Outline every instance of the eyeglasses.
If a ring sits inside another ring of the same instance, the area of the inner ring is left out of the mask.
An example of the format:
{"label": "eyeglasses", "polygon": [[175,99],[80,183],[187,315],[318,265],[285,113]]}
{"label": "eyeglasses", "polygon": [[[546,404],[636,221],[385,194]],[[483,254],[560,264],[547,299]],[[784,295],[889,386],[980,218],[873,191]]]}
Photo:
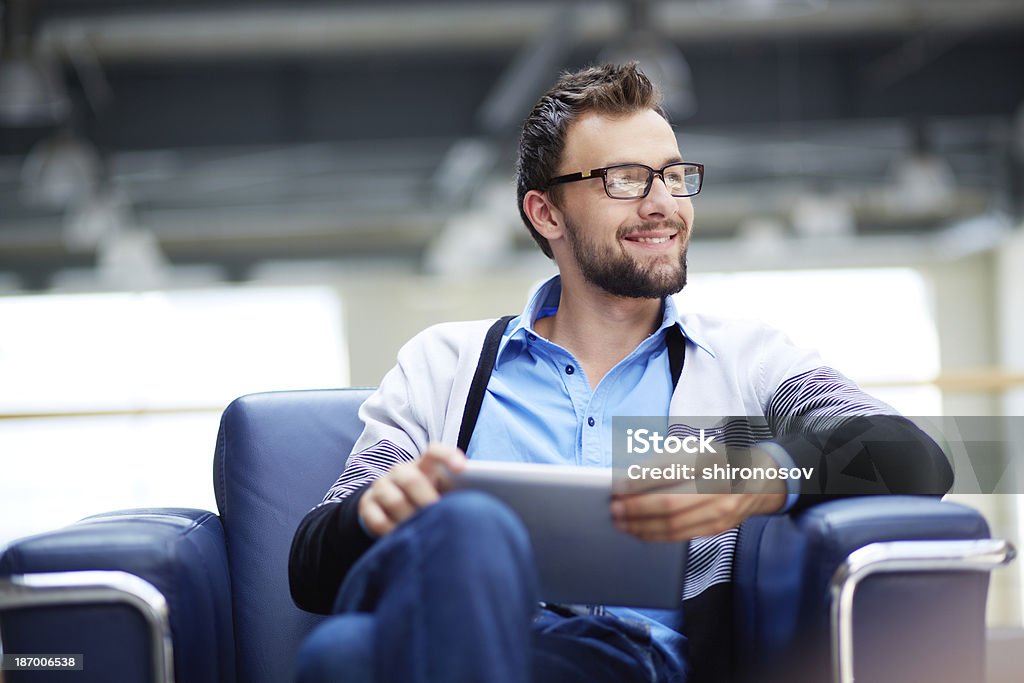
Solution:
{"label": "eyeglasses", "polygon": [[655,176],[659,176],[665,184],[671,195],[677,197],[689,197],[699,193],[703,183],[704,166],[698,163],[676,162],[658,170],[642,164],[622,164],[564,175],[553,178],[548,181],[548,186],[601,177],[608,197],[615,199],[632,199],[645,197],[649,194]]}

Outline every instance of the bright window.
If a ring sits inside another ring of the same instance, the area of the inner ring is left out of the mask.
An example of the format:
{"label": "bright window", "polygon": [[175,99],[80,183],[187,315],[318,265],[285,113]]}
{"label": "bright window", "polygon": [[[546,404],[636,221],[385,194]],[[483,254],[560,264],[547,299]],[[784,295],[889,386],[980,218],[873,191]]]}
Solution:
{"label": "bright window", "polygon": [[0,298],[0,496],[0,545],[15,537],[64,525],[90,514],[119,508],[160,506],[215,508],[212,484],[212,460],[220,412],[235,396],[256,391],[347,386],[349,376],[340,302],[334,290],[317,287],[294,288],[248,288],[128,294],[50,295]]}
{"label": "bright window", "polygon": [[695,275],[677,299],[681,309],[738,318],[757,319],[783,330],[795,343],[819,351],[826,363],[863,385],[865,389],[907,415],[942,415],[941,394],[937,388],[919,384],[934,379],[940,370],[939,345],[928,288],[921,274],[909,268],[847,270],[758,272]]}

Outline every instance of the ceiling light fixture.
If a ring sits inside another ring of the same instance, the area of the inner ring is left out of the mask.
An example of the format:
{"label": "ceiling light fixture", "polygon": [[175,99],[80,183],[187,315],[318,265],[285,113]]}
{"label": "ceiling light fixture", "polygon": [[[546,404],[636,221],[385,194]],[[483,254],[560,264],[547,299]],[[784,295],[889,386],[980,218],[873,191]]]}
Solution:
{"label": "ceiling light fixture", "polygon": [[53,65],[39,59],[23,57],[0,57],[0,125],[11,127],[40,127],[58,124],[65,120],[70,110],[69,100],[60,77]]}
{"label": "ceiling light fixture", "polygon": [[70,111],[70,102],[60,73],[55,64],[32,53],[29,14],[29,3],[25,0],[7,0],[3,25],[3,53],[0,57],[0,126],[15,127],[40,127],[58,124],[65,121]]}
{"label": "ceiling light fixture", "polygon": [[886,195],[887,204],[893,213],[917,216],[938,216],[949,212],[955,204],[956,184],[953,169],[947,161],[937,154],[926,121],[916,119],[911,126],[911,144],[908,153],[894,163]]}
{"label": "ceiling light fixture", "polygon": [[597,61],[615,63],[637,61],[644,72],[661,90],[663,97],[663,105],[670,117],[677,120],[691,117],[697,112],[697,103],[690,66],[679,48],[668,38],[654,30],[650,15],[650,3],[646,0],[630,0],[625,3],[627,15],[627,30],[599,54]]}
{"label": "ceiling light fixture", "polygon": [[22,166],[22,194],[27,203],[54,208],[63,208],[73,203],[81,201],[95,193],[99,184],[101,163],[98,151],[92,143],[78,136],[70,130],[65,129],[39,142],[29,151]]}
{"label": "ceiling light fixture", "polygon": [[126,230],[130,220],[128,203],[121,193],[109,190],[97,192],[77,202],[65,212],[62,238],[66,249],[72,252],[90,252],[95,250],[110,237]]}
{"label": "ceiling light fixture", "polygon": [[104,284],[114,289],[138,291],[159,289],[167,285],[170,277],[169,263],[152,231],[142,228],[135,227],[117,231],[104,239],[99,249],[97,263],[97,273]]}
{"label": "ceiling light fixture", "polygon": [[791,219],[795,234],[809,238],[837,238],[853,236],[856,231],[856,220],[850,202],[843,197],[833,192],[818,191],[802,193],[796,199],[793,205]]}

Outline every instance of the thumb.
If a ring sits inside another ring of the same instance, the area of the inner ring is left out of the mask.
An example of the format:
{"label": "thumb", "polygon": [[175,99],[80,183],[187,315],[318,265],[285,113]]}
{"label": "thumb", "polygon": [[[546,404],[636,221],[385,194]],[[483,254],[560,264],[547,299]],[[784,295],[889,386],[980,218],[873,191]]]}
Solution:
{"label": "thumb", "polygon": [[420,460],[420,468],[431,480],[436,482],[442,479],[448,479],[450,475],[460,474],[465,468],[467,460],[463,452],[456,447],[443,444],[433,443],[428,445]]}

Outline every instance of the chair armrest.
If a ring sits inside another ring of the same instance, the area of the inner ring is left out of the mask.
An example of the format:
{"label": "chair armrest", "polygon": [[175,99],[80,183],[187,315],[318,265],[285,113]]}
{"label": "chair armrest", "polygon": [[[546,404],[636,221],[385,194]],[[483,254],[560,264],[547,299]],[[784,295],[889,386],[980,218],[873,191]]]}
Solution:
{"label": "chair armrest", "polygon": [[[830,613],[832,581],[852,553],[874,543],[917,540],[948,541],[987,539],[990,531],[983,517],[971,508],[926,497],[882,496],[836,500],[812,507],[797,515],[753,519],[741,529],[734,572],[735,588],[737,667],[738,680],[823,681],[832,679]],[[884,681],[926,680],[931,681],[982,680],[984,663],[984,617],[989,574],[965,565],[962,570],[922,571],[874,574],[860,582],[853,608],[854,665],[859,680]]]}
{"label": "chair armrest", "polygon": [[160,602],[173,645],[173,675],[177,681],[214,682],[235,680],[234,644],[228,568],[223,531],[219,518],[209,511],[186,509],[140,509],[92,516],[66,528],[16,541],[0,557],[0,632],[5,653],[84,654],[84,668],[74,676],[80,681],[160,679]]}

